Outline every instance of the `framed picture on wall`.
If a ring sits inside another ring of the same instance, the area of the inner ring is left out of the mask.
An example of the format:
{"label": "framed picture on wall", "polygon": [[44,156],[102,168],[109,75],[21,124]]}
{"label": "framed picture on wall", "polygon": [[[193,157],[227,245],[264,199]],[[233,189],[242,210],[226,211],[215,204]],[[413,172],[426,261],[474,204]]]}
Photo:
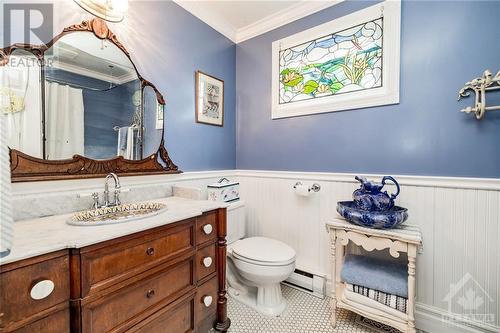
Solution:
{"label": "framed picture on wall", "polygon": [[400,57],[400,24],[401,6],[400,1],[385,1],[380,3],[288,37],[272,43],[272,119],[344,110],[348,110],[399,103]]}
{"label": "framed picture on wall", "polygon": [[219,126],[223,126],[224,110],[224,81],[197,70],[195,79],[196,85],[196,122],[201,123]]}

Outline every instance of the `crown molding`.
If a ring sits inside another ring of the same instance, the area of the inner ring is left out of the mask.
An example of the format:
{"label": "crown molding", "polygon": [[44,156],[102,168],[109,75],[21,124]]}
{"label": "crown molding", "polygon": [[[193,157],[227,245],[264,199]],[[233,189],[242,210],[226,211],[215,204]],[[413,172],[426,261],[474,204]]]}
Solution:
{"label": "crown molding", "polygon": [[120,85],[127,83],[136,79],[138,79],[137,73],[135,71],[123,75],[119,77],[112,76],[107,74],[83,68],[73,65],[61,62],[57,62],[52,65],[52,67],[79,75],[96,79],[105,82],[109,82],[113,84]]}
{"label": "crown molding", "polygon": [[240,43],[244,41],[265,33],[292,22],[310,15],[345,1],[346,0],[327,0],[321,1],[305,1],[284,9],[261,19],[236,31],[236,43]]}
{"label": "crown molding", "polygon": [[235,43],[239,43],[257,36],[302,18],[342,2],[346,0],[328,0],[304,1],[293,6],[288,7],[282,10],[261,19],[247,26],[237,29],[232,25],[222,16],[216,13],[205,10],[204,7],[200,7],[198,1],[172,0],[178,5],[222,34]]}
{"label": "crown molding", "polygon": [[198,1],[173,0],[175,3],[196,17],[210,26],[229,39],[236,44],[236,29],[222,16],[212,12],[204,10],[204,8],[200,7]]}

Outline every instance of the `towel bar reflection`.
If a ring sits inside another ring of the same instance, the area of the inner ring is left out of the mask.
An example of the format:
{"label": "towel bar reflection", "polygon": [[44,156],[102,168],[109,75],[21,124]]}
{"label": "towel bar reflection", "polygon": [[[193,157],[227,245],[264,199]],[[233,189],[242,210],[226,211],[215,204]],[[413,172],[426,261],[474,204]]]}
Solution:
{"label": "towel bar reflection", "polygon": [[[114,125],[113,130],[117,132],[117,130],[118,132],[120,128],[119,126],[115,126]],[[139,129],[137,125],[131,125],[133,126],[129,126],[131,127],[135,130],[138,130]]]}
{"label": "towel bar reflection", "polygon": [[[319,192],[321,188],[321,187],[318,183],[314,183],[311,187],[308,188],[308,191],[311,192],[311,191],[315,192]],[[303,184],[300,182],[297,182],[293,187],[294,189],[298,186]]]}

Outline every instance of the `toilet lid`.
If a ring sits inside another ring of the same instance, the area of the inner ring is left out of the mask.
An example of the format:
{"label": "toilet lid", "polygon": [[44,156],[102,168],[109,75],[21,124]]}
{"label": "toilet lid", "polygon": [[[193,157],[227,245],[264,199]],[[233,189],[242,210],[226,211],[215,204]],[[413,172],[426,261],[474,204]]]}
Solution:
{"label": "toilet lid", "polygon": [[293,248],[280,241],[263,237],[251,237],[241,240],[240,240],[233,244],[232,249],[232,254],[237,257],[244,260],[247,259],[253,262],[258,262],[272,264],[287,264],[294,261],[296,254]]}

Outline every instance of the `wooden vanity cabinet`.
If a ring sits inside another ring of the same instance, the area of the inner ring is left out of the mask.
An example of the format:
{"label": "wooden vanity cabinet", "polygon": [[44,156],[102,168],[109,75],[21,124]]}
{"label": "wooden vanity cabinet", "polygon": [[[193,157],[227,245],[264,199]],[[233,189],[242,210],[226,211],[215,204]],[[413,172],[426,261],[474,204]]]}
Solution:
{"label": "wooden vanity cabinet", "polygon": [[[226,241],[226,209],[218,209],[193,218],[82,248],[65,251],[0,266],[1,316],[0,332],[80,332],[84,333],[121,332],[157,332],[168,333],[197,332],[206,333],[213,327],[225,333],[231,322],[227,319],[225,289]],[[32,300],[29,296],[29,287],[40,279],[52,279],[56,286],[52,294],[42,300]]]}
{"label": "wooden vanity cabinet", "polygon": [[44,333],[61,332],[70,332],[69,308],[70,284],[69,258],[66,250],[64,250],[0,266],[0,332],[35,332]]}

